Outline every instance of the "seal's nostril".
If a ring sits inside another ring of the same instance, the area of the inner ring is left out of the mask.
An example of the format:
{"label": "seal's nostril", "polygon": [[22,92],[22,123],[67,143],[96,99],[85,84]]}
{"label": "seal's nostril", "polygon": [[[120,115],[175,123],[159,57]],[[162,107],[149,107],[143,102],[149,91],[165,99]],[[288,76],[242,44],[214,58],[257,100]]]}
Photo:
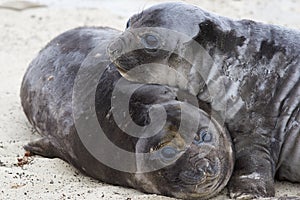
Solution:
{"label": "seal's nostril", "polygon": [[214,164],[207,162],[209,161],[206,161],[202,162],[198,164],[197,165],[196,170],[197,168],[197,171],[201,173],[204,172],[204,174],[210,176],[214,176],[216,175],[218,170],[217,167],[218,166],[212,165]]}
{"label": "seal's nostril", "polygon": [[113,41],[108,48],[108,52],[111,56],[115,57],[120,56],[120,55],[122,51],[122,43],[121,39],[116,39],[118,40]]}
{"label": "seal's nostril", "polygon": [[215,169],[210,165],[209,165],[206,170],[206,171],[209,175],[213,175],[216,174],[216,169]]}

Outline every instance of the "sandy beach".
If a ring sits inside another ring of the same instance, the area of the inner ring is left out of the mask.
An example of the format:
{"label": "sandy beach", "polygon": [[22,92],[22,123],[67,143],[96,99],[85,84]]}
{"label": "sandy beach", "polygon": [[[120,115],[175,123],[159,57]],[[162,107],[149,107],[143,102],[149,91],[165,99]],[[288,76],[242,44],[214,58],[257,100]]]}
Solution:
{"label": "sandy beach", "polygon": [[[147,195],[132,189],[114,186],[103,183],[83,175],[67,163],[59,159],[49,159],[37,156],[32,157],[30,163],[21,167],[17,166],[18,158],[23,157],[24,153],[23,146],[32,140],[39,137],[27,120],[20,105],[19,90],[23,75],[28,65],[43,46],[54,37],[67,30],[81,26],[108,26],[119,29],[124,30],[127,19],[133,14],[156,3],[166,2],[162,0],[119,0],[115,1],[99,0],[77,1],[67,0],[60,1],[50,0],[32,1],[46,6],[19,11],[0,8],[0,104],[0,199],[110,199],[135,200],[139,199],[154,200],[166,200],[171,198],[155,195]],[[237,19],[245,18],[263,22],[275,24],[300,30],[300,0],[276,0],[272,1],[262,0],[254,0],[250,1],[242,0],[186,0],[185,2],[196,4],[204,9],[226,16]],[[300,184],[294,184],[286,182],[276,182],[276,197],[300,197]],[[220,195],[213,199],[228,199],[226,188]],[[0,0],[0,5],[10,1]]]}

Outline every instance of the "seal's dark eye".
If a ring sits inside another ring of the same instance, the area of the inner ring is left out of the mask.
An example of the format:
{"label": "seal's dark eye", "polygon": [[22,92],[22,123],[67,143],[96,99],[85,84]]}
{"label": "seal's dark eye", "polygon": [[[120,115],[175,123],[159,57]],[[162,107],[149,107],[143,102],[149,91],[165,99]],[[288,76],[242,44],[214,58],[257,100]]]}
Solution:
{"label": "seal's dark eye", "polygon": [[167,160],[171,160],[175,158],[177,154],[178,153],[176,149],[170,146],[166,146],[168,147],[163,147],[160,152],[161,152],[161,155],[163,159]]}
{"label": "seal's dark eye", "polygon": [[157,37],[153,35],[149,34],[145,35],[142,39],[142,42],[146,49],[153,49],[158,48],[159,44],[159,41]]}
{"label": "seal's dark eye", "polygon": [[130,18],[127,22],[126,27],[126,29],[129,28],[129,27],[131,23],[130,22]]}
{"label": "seal's dark eye", "polygon": [[201,129],[196,135],[194,139],[194,143],[193,141],[194,144],[199,144],[205,142],[203,143],[211,142],[212,140],[212,134],[210,132],[209,133],[207,129]]}

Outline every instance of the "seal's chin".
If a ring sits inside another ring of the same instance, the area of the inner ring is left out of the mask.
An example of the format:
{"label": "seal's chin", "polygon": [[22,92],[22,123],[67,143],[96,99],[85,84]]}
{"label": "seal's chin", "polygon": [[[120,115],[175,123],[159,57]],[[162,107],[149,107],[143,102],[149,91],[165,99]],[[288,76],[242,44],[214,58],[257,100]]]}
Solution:
{"label": "seal's chin", "polygon": [[130,76],[130,73],[128,73],[128,70],[124,69],[120,63],[115,61],[114,63],[118,71],[122,77],[129,81],[134,82],[140,83],[144,83],[144,81],[140,81],[140,80],[135,78],[134,76]]}

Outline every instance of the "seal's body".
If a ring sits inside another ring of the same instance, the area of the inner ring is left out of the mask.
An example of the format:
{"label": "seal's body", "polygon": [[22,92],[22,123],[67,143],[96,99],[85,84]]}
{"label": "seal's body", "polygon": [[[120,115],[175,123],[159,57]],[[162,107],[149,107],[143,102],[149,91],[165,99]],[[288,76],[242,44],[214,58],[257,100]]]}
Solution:
{"label": "seal's body", "polygon": [[[216,194],[226,185],[232,173],[234,158],[230,137],[222,126],[207,113],[188,103],[178,101],[179,97],[177,90],[165,86],[155,85],[142,85],[129,82],[122,78],[114,65],[110,63],[106,50],[109,42],[118,36],[121,32],[107,28],[78,28],[61,34],[50,42],[31,63],[24,77],[21,88],[21,101],[26,116],[42,138],[26,145],[25,149],[35,154],[50,157],[58,157],[72,164],[78,169],[88,175],[108,183],[135,188],[145,192],[161,194],[190,199],[207,198]],[[158,129],[156,123],[162,126]]]}
{"label": "seal's body", "polygon": [[[249,198],[274,195],[274,179],[275,175],[280,180],[288,180],[294,182],[300,182],[300,32],[272,25],[268,25],[247,20],[236,21],[204,11],[197,7],[180,3],[167,3],[154,6],[134,16],[129,20],[127,30],[111,44],[109,51],[113,62],[117,65],[119,70],[126,79],[139,82],[165,84],[187,90],[200,100],[208,103],[212,109],[219,113],[233,139],[236,153],[235,169],[229,187],[232,197],[241,198]],[[174,76],[165,78],[159,74],[174,74]],[[139,66],[145,66],[140,70],[133,71]],[[150,67],[144,67],[150,63],[155,63]],[[168,67],[157,69],[163,65]]]}

